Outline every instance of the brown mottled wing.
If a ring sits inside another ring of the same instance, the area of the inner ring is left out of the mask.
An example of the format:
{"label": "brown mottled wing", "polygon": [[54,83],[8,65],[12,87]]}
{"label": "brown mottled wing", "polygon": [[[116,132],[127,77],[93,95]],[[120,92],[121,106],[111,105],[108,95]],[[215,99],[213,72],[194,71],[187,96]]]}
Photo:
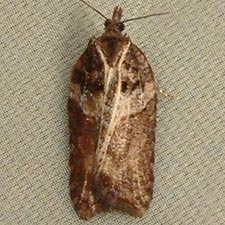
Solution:
{"label": "brown mottled wing", "polygon": [[[101,153],[101,148],[97,154],[101,154],[101,158],[97,163],[98,172],[96,176],[96,181],[97,191],[104,203],[110,207],[121,209],[128,212],[133,215],[141,216],[148,207],[152,196],[154,178],[153,173],[155,138],[156,116],[156,102],[157,102],[154,77],[151,68],[144,54],[131,42],[128,50],[117,75],[119,80],[117,86],[121,81],[121,91],[116,93],[112,101],[110,113],[116,112],[116,117],[111,116],[110,118],[115,118],[106,125],[106,130],[105,135],[109,134],[110,127],[114,126],[114,131],[111,137],[103,137],[103,145],[108,140],[107,150]],[[117,106],[114,105],[118,102]]]}
{"label": "brown mottled wing", "polygon": [[70,161],[71,174],[70,183],[70,190],[71,198],[74,204],[75,210],[80,217],[87,220],[93,216],[99,209],[99,205],[96,198],[93,193],[93,174],[95,154],[98,138],[98,127],[100,111],[101,110],[100,106],[103,88],[102,83],[102,68],[103,66],[96,50],[95,44],[90,41],[86,50],[79,59],[75,65],[73,70],[71,79],[70,96],[68,102],[69,125],[71,150]]}

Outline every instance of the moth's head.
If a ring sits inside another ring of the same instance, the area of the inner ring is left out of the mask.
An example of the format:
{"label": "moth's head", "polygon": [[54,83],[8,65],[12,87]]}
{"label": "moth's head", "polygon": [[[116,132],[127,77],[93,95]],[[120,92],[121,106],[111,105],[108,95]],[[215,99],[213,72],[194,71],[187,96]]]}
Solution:
{"label": "moth's head", "polygon": [[124,24],[121,22],[116,22],[110,19],[107,19],[104,24],[105,26],[105,30],[107,31],[111,30],[113,31],[122,32],[125,28]]}
{"label": "moth's head", "polygon": [[157,13],[148,15],[135,18],[133,18],[121,21],[122,15],[122,8],[118,6],[115,8],[113,14],[112,19],[109,19],[103,14],[98,10],[92,6],[84,0],[79,0],[81,1],[89,7],[91,8],[104,18],[106,19],[105,24],[105,29],[106,33],[114,32],[121,33],[125,28],[124,23],[135,20],[137,20],[150,17],[153,16],[168,14],[168,12],[162,13]]}
{"label": "moth's head", "polygon": [[106,19],[104,26],[105,24],[105,30],[107,31],[112,30],[110,31],[122,32],[125,28],[125,27],[123,22],[121,22],[122,14],[122,8],[117,6],[114,10],[113,14],[112,19]]}

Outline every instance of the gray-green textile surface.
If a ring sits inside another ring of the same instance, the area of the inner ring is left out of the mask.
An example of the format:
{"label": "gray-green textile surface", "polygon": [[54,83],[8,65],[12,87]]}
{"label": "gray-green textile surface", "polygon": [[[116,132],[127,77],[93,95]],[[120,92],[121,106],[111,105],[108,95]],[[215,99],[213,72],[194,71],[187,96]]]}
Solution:
{"label": "gray-green textile surface", "polygon": [[160,97],[158,108],[154,198],[145,216],[137,219],[120,212],[101,213],[89,222],[80,221],[74,211],[69,197],[68,188],[69,171],[68,164],[69,153],[66,103],[69,92],[69,80],[71,67],[86,47],[90,37],[100,35],[103,30],[104,19],[78,0],[57,0],[53,1],[43,0],[0,0],[0,153],[0,225],[43,225],[104,224],[123,225],[127,224],[176,225],[198,224],[203,225],[225,225],[225,219],[225,22],[225,0],[180,0],[168,1],[164,0],[88,1],[104,14],[111,16],[113,8],[118,5],[124,8],[124,19],[151,13],[170,11],[169,15],[155,17],[126,23],[126,32],[131,38],[145,53],[154,71],[161,88],[179,97],[178,101]]}

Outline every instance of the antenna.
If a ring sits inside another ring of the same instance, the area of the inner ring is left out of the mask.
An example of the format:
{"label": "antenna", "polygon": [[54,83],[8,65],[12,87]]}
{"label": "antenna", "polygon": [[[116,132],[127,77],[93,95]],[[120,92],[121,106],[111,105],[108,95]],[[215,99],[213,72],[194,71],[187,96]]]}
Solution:
{"label": "antenna", "polygon": [[166,13],[157,13],[144,16],[140,17],[133,18],[122,21],[122,23],[125,23],[130,21],[142,19],[155,16],[169,14],[169,12],[164,12]]}
{"label": "antenna", "polygon": [[107,17],[95,8],[85,1],[83,0],[79,0],[82,2],[92,9],[104,18],[107,19],[109,19]]}

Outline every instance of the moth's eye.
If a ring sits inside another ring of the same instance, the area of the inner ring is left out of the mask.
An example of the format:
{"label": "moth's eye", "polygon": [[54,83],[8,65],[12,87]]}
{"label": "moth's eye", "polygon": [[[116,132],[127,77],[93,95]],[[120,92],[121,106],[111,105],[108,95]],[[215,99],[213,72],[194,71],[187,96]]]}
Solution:
{"label": "moth's eye", "polygon": [[104,24],[105,26],[106,27],[110,25],[111,24],[111,20],[109,19],[107,19]]}
{"label": "moth's eye", "polygon": [[117,26],[119,30],[119,31],[123,31],[125,28],[124,24],[122,23],[118,23]]}

